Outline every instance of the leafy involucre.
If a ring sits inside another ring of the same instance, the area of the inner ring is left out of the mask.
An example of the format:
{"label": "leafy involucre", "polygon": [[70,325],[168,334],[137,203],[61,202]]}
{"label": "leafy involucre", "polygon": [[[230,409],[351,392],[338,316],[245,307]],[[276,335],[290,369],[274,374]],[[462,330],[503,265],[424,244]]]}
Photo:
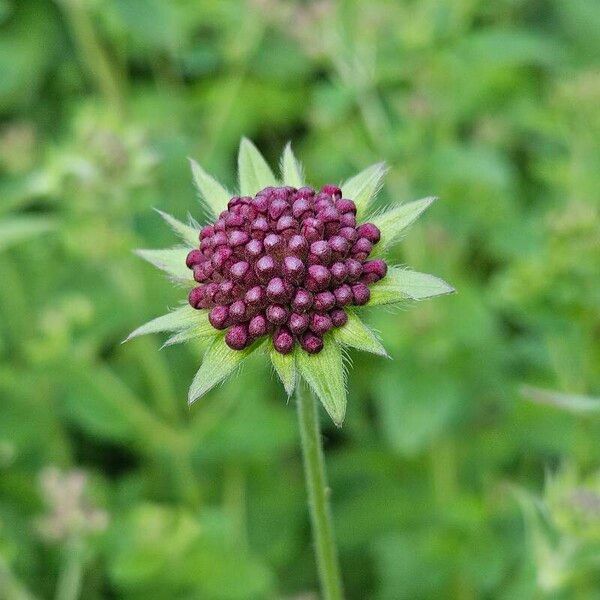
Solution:
{"label": "leafy involucre", "polygon": [[368,208],[370,203],[381,188],[387,168],[384,162],[373,165],[362,171],[341,185],[343,197],[353,200],[357,208],[357,217],[360,218]]}
{"label": "leafy involucre", "polygon": [[453,293],[455,290],[443,280],[432,275],[400,268],[394,268],[389,270],[385,278],[371,286],[371,296],[367,306],[372,306],[396,303],[405,300],[419,300],[436,296]]}
{"label": "leafy involucre", "polygon": [[178,280],[193,282],[192,272],[186,267],[186,259],[189,249],[184,247],[175,247],[173,248],[157,250],[149,249],[141,249],[134,251],[137,255]]}
{"label": "leafy involucre", "polygon": [[370,218],[370,222],[376,225],[381,231],[381,238],[380,243],[375,248],[380,251],[384,250],[395,244],[401,235],[437,198],[435,197],[429,197],[395,207],[379,215]]}
{"label": "leafy involucre", "polygon": [[240,194],[244,196],[252,196],[265,187],[273,186],[277,186],[277,181],[271,169],[260,152],[248,138],[243,138],[240,145],[238,157],[238,165]]}
{"label": "leafy involucre", "polygon": [[183,240],[187,244],[193,247],[198,244],[199,235],[199,231],[175,218],[167,213],[157,209],[155,209],[159,214]]}
{"label": "leafy involucre", "polygon": [[304,184],[303,170],[301,165],[293,153],[291,143],[288,142],[284,150],[281,161],[281,171],[283,182],[286,185],[298,188],[302,187]]}
{"label": "leafy involucre", "polygon": [[342,327],[332,331],[337,342],[361,350],[388,357],[387,352],[373,331],[361,321],[359,317],[348,309],[347,313],[348,317],[348,322]]}
{"label": "leafy involucre", "polygon": [[276,371],[284,386],[286,393],[290,396],[293,394],[296,383],[296,369],[294,353],[282,354],[271,347],[270,350],[270,355],[271,361]]}
{"label": "leafy involucre", "polygon": [[124,341],[128,341],[139,336],[154,333],[168,331],[177,331],[185,329],[196,323],[202,317],[197,310],[186,304],[178,309],[154,319],[141,326],[132,332]]}
{"label": "leafy involucre", "polygon": [[196,187],[207,210],[216,218],[226,207],[231,195],[224,187],[205,171],[202,168],[195,160],[189,158],[191,166],[194,180]]}
{"label": "leafy involucre", "polygon": [[191,404],[231,374],[257,346],[251,346],[242,350],[232,350],[225,342],[223,335],[218,335],[206,352],[201,366],[194,378],[190,387],[188,395],[188,403]]}
{"label": "leafy involucre", "polygon": [[345,374],[340,346],[329,335],[321,352],[317,354],[310,354],[296,347],[295,353],[297,366],[300,374],[317,396],[332,419],[338,427],[342,425],[345,415],[347,398],[346,397]]}
{"label": "leafy involucre", "polygon": [[198,311],[194,309],[196,313],[196,318],[194,321],[193,325],[187,327],[169,338],[163,345],[164,347],[191,340],[200,337],[206,337],[218,335],[215,329],[210,323],[208,317],[208,311]]}

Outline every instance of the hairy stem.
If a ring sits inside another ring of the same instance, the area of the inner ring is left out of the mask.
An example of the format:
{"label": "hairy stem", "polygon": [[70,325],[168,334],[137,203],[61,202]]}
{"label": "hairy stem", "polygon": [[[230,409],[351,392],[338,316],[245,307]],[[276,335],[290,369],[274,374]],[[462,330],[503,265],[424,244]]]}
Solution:
{"label": "hairy stem", "polygon": [[330,491],[327,485],[317,408],[313,395],[302,388],[300,382],[296,389],[296,396],[304,464],[305,475],[317,562],[323,597],[326,600],[339,600],[343,598],[342,586],[336,546],[334,538],[332,522],[328,496]]}

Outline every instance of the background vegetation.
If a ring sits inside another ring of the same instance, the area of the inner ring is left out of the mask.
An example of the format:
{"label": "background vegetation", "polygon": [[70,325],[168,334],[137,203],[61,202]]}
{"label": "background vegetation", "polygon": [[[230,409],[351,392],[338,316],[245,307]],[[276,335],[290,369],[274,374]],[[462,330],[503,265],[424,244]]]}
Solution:
{"label": "background vegetation", "polygon": [[119,345],[129,331],[178,302],[181,294],[131,252],[133,248],[166,246],[173,237],[151,207],[200,218],[186,158],[192,156],[232,187],[239,136],[249,135],[274,164],[288,139],[316,185],[338,181],[383,158],[392,167],[380,201],[407,201],[435,193],[442,198],[411,231],[394,259],[451,281],[460,293],[397,312],[371,315],[394,361],[356,355],[350,377],[349,415],[341,431],[323,419],[333,505],[348,598],[385,600],[432,598],[600,598],[600,421],[594,400],[521,389],[522,383],[571,394],[600,396],[600,108],[600,12],[595,0],[465,0],[284,2],[275,0],[0,0],[0,598],[30,598],[71,597],[81,583],[81,598],[192,598],[232,600],[313,597],[317,590],[294,410],[265,364],[255,363],[189,411],[184,398],[202,351],[191,344],[162,350],[159,336]]}

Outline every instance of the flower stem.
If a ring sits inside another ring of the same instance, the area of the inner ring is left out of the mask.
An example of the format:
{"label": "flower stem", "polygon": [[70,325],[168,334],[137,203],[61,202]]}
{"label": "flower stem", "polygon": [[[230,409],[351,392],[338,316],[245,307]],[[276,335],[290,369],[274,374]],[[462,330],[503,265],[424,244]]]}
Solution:
{"label": "flower stem", "polygon": [[84,550],[83,545],[79,539],[73,539],[68,541],[65,550],[65,557],[63,567],[60,574],[55,597],[56,600],[76,600],[80,597],[83,572],[83,554]]}
{"label": "flower stem", "polygon": [[316,402],[312,394],[303,389],[300,382],[296,388],[296,397],[303,455],[305,476],[318,568],[324,600],[341,600],[343,596],[341,579],[336,546],[335,543],[328,495],[329,491],[327,484]]}

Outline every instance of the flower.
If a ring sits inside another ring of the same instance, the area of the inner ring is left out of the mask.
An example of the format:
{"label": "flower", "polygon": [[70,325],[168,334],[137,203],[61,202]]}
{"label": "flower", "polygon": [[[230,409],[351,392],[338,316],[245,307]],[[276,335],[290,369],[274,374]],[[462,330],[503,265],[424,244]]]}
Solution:
{"label": "flower", "polygon": [[180,236],[185,245],[163,250],[138,250],[139,255],[170,275],[174,279],[189,286],[188,304],[153,320],[132,332],[126,341],[142,334],[168,331],[175,332],[165,346],[195,338],[208,338],[209,347],[189,390],[190,404],[230,375],[253,350],[265,348],[287,392],[291,395],[300,376],[308,383],[338,427],[343,421],[346,405],[345,374],[342,349],[346,346],[388,356],[374,332],[358,318],[357,309],[421,299],[453,292],[453,288],[436,277],[398,267],[388,267],[383,254],[436,198],[431,197],[394,207],[365,220],[365,216],[386,172],[384,163],[375,164],[339,186],[327,184],[318,192],[305,184],[302,168],[288,143],[281,161],[282,182],[278,181],[262,155],[249,140],[243,139],[238,153],[239,195],[232,195],[192,160],[193,177],[210,220],[202,229],[195,223],[185,224],[164,212],[159,213]]}

